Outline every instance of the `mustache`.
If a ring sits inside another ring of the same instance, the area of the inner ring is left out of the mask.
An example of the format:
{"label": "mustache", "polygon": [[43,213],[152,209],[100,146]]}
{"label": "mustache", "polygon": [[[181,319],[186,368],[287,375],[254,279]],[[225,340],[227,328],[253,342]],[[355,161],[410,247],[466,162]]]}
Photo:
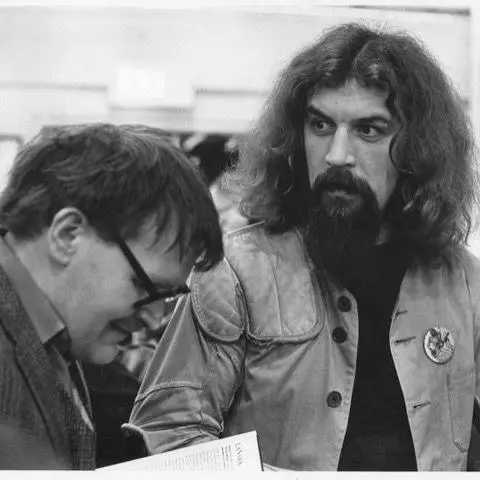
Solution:
{"label": "mustache", "polygon": [[331,167],[326,171],[315,179],[311,189],[311,199],[314,204],[319,200],[321,195],[326,191],[340,189],[350,194],[359,194],[365,196],[374,196],[374,193],[368,183],[362,179],[354,176],[351,171],[342,167]]}

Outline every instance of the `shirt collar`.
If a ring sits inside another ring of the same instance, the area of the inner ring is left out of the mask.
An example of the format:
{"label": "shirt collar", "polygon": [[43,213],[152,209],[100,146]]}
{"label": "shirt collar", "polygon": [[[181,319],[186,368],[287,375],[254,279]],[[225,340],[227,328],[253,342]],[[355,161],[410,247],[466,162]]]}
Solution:
{"label": "shirt collar", "polygon": [[65,352],[70,349],[70,339],[65,325],[49,300],[33,279],[27,269],[6,242],[4,236],[6,232],[0,230],[0,263],[13,285],[42,343],[45,344],[51,341],[60,351]]}

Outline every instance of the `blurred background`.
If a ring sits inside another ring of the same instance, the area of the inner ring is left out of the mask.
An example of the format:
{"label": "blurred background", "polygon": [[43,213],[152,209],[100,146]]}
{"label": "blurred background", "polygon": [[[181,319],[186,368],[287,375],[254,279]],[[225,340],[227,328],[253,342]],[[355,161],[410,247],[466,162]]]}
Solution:
{"label": "blurred background", "polygon": [[[209,182],[223,201],[219,179],[226,163],[234,157],[237,141],[258,113],[277,73],[297,50],[317,37],[324,28],[343,21],[360,20],[409,30],[425,43],[436,56],[460,91],[466,108],[472,116],[477,136],[480,131],[480,85],[479,81],[480,37],[479,8],[471,2],[344,2],[327,3],[318,1],[256,2],[252,5],[224,1],[219,3],[170,1],[133,1],[127,2],[63,2],[63,6],[45,2],[0,4],[0,190],[17,149],[42,128],[69,123],[104,121],[116,123],[144,123],[163,128],[201,164]],[[472,242],[472,249],[480,255],[478,234]]]}

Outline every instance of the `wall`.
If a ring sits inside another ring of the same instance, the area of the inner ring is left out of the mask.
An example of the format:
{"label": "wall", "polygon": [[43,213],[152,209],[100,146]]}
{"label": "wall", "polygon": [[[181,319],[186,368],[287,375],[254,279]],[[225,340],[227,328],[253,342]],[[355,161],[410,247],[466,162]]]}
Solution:
{"label": "wall", "polygon": [[[44,124],[67,123],[99,120],[118,122],[135,121],[149,123],[173,130],[185,131],[192,130],[230,133],[243,131],[258,111],[276,73],[297,49],[314,38],[326,27],[338,22],[361,18],[399,28],[407,28],[422,39],[439,59],[467,100],[471,94],[471,76],[469,70],[470,40],[469,16],[443,14],[396,12],[325,7],[312,8],[309,13],[269,13],[213,9],[181,10],[41,8],[0,8],[0,132],[19,133],[28,138]],[[182,79],[193,94],[191,103],[172,105],[167,103],[159,108],[120,108],[112,105],[112,88],[118,72],[123,67],[170,71],[167,84],[173,93]]]}

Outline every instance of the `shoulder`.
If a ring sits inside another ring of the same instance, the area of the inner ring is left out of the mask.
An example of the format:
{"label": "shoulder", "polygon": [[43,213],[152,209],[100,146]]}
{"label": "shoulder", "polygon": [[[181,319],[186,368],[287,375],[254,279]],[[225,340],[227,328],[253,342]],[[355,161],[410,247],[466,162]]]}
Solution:
{"label": "shoulder", "polygon": [[480,260],[470,249],[463,247],[457,250],[457,254],[454,263],[454,268],[464,282],[472,303],[476,305],[480,302]]}
{"label": "shoulder", "polygon": [[225,251],[225,255],[234,266],[242,270],[247,270],[257,262],[262,259],[272,258],[285,259],[289,264],[296,257],[304,258],[303,244],[300,233],[295,229],[290,230],[282,233],[272,233],[265,229],[263,222],[250,225],[233,231],[226,235],[224,241]]}
{"label": "shoulder", "polygon": [[225,234],[224,240],[227,247],[246,246],[250,246],[255,245],[259,247],[265,247],[266,244],[282,244],[293,239],[299,239],[300,237],[297,230],[293,229],[280,233],[272,233],[265,228],[264,222],[260,222],[248,225],[247,225],[231,231]]}
{"label": "shoulder", "polygon": [[413,275],[410,277],[413,281],[412,287],[418,294],[427,295],[427,293],[437,298],[440,296],[454,301],[471,311],[477,311],[480,307],[480,261],[469,249],[464,246],[458,246],[451,250],[448,257],[428,265],[418,265],[412,268]]}
{"label": "shoulder", "polygon": [[228,260],[224,258],[220,263],[207,272],[194,270],[191,276],[190,283],[192,308],[195,313],[195,317],[205,333],[216,339],[226,341],[234,341],[242,335],[244,325],[243,308],[241,297],[238,293],[240,287],[239,282]]}
{"label": "shoulder", "polygon": [[264,275],[269,275],[272,271],[272,259],[278,259],[281,251],[285,249],[287,245],[298,241],[298,235],[292,231],[284,234],[274,235],[267,232],[262,223],[241,227],[224,236],[225,254],[224,259],[216,266],[207,272],[193,271],[190,283],[192,304],[195,316],[204,331],[212,337],[226,341],[234,341],[242,335],[245,329],[248,308],[245,289],[257,288]]}
{"label": "shoulder", "polygon": [[[225,256],[223,261],[213,269],[207,272],[194,272],[191,279],[192,303],[195,316],[203,330],[212,337],[226,341],[235,341],[245,332],[252,334],[259,331],[274,337],[282,334],[272,330],[279,321],[271,321],[277,311],[292,312],[296,308],[305,309],[305,305],[300,305],[301,297],[313,305],[315,301],[310,269],[305,254],[300,234],[294,230],[279,234],[270,234],[261,223],[241,228],[228,234],[225,238]],[[310,329],[310,326],[316,323],[313,311],[311,317],[304,314],[300,323],[297,315],[288,315],[282,321],[286,322],[285,330],[291,330],[293,336]]]}

